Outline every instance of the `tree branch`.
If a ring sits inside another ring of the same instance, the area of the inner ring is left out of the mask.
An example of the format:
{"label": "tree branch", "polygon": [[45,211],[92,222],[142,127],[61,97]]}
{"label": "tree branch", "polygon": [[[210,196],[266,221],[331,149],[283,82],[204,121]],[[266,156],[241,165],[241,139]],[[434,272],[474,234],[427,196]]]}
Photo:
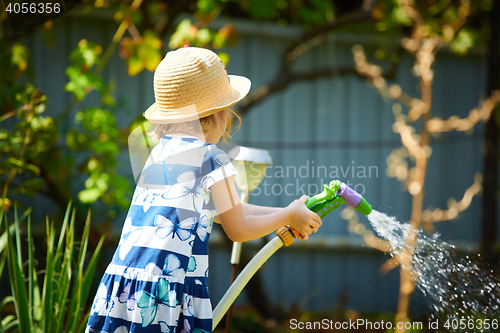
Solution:
{"label": "tree branch", "polygon": [[456,116],[452,116],[447,120],[442,120],[438,118],[430,119],[427,123],[427,130],[432,133],[449,132],[454,130],[459,131],[466,131],[471,129],[479,122],[488,120],[491,114],[500,101],[500,90],[492,91],[492,95],[487,99],[485,101],[481,107],[471,110],[468,117],[461,119]]}
{"label": "tree branch", "polygon": [[286,48],[282,58],[282,71],[287,71],[291,68],[291,64],[294,60],[308,49],[312,47],[311,41],[318,40],[318,37],[322,36],[331,31],[345,26],[349,24],[356,23],[365,22],[371,19],[371,10],[375,2],[376,1],[367,1],[365,0],[360,10],[345,14],[331,22],[321,26],[314,30],[303,33],[298,39]]}
{"label": "tree branch", "polygon": [[417,158],[424,156],[426,153],[425,149],[423,148],[415,138],[409,126],[405,122],[404,117],[401,113],[400,115],[395,115],[395,128],[401,137],[401,141],[404,147],[408,150],[409,154]]}
{"label": "tree branch", "polygon": [[395,77],[396,67],[393,63],[389,71],[389,75],[382,73],[382,67],[367,62],[366,55],[362,46],[360,45],[353,45],[352,50],[354,57],[356,71],[363,77],[367,78],[374,86],[382,97],[386,97],[399,102],[411,108],[410,113],[421,104],[419,99],[415,98],[408,94],[402,91],[401,87],[396,84],[389,86],[387,84],[386,78],[391,78]]}
{"label": "tree branch", "polygon": [[[244,99],[240,103],[238,107],[239,112],[242,116],[250,109],[270,96],[283,90],[293,83],[299,81],[309,81],[322,78],[328,78],[339,77],[347,75],[355,75],[361,78],[362,76],[355,68],[349,67],[340,68],[326,67],[325,68],[313,69],[300,72],[289,72],[281,73],[272,81],[266,84],[262,85],[256,90],[251,93]],[[396,70],[396,66],[392,66],[381,74],[383,77],[390,78],[394,77]]]}
{"label": "tree branch", "polygon": [[401,262],[401,259],[399,254],[396,254],[395,256],[389,259],[383,264],[381,266],[378,271],[382,274],[386,274],[393,269],[399,266]]}
{"label": "tree branch", "polygon": [[476,174],[474,182],[464,193],[463,197],[461,201],[457,202],[453,200],[451,201],[447,210],[435,209],[431,211],[427,208],[422,214],[422,223],[432,223],[437,222],[448,221],[456,218],[459,213],[463,211],[469,207],[474,196],[478,194],[482,187],[481,185],[482,179],[481,174]]}
{"label": "tree branch", "polygon": [[288,46],[284,50],[281,56],[281,63],[280,70],[270,82],[261,86],[241,101],[238,108],[241,115],[245,114],[249,109],[262,101],[274,93],[284,90],[290,83],[300,80],[311,80],[326,77],[332,77],[346,75],[359,75],[356,71],[351,68],[328,68],[314,69],[309,71],[294,73],[291,70],[293,62],[303,53],[323,41],[326,34],[331,31],[353,23],[365,22],[371,19],[371,11],[376,1],[372,0],[364,0],[361,9],[341,16],[331,22],[321,26],[312,31],[305,32]]}
{"label": "tree branch", "polygon": [[285,72],[287,73],[280,73],[275,79],[268,83],[260,86],[259,88],[251,93],[244,99],[240,103],[238,107],[239,113],[242,115],[246,113],[250,108],[261,102],[273,94],[281,91],[288,87],[292,83],[296,81],[307,80],[312,80],[327,77],[334,77],[346,75],[359,75],[354,69],[349,67],[343,68],[329,68],[315,69],[297,73]]}

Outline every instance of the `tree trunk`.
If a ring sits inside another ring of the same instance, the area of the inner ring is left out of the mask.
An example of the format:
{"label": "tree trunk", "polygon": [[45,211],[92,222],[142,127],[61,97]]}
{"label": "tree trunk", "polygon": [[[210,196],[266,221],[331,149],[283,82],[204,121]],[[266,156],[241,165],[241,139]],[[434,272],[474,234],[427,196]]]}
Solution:
{"label": "tree trunk", "polygon": [[[494,245],[496,239],[496,235],[498,188],[498,173],[499,129],[496,120],[496,115],[494,111],[488,121],[486,127],[484,150],[485,155],[484,160],[484,179],[482,205],[483,210],[482,225],[482,237],[481,242],[483,257],[486,263],[494,267],[495,262]],[[492,36],[490,42],[489,48],[488,71],[487,95],[490,95],[492,91],[498,88],[500,67],[499,58],[500,36],[500,22],[498,19],[500,16],[500,1],[496,0],[490,18]]]}

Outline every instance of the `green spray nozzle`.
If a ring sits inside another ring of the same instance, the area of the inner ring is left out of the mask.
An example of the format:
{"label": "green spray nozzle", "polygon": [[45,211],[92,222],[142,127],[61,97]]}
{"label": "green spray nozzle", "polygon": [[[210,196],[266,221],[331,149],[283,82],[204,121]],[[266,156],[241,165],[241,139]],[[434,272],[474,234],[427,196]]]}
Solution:
{"label": "green spray nozzle", "polygon": [[328,185],[324,184],[324,190],[306,201],[306,206],[323,218],[344,203],[347,203],[350,207],[363,214],[367,215],[371,213],[372,209],[371,205],[358,193],[345,184],[337,180],[332,180]]}

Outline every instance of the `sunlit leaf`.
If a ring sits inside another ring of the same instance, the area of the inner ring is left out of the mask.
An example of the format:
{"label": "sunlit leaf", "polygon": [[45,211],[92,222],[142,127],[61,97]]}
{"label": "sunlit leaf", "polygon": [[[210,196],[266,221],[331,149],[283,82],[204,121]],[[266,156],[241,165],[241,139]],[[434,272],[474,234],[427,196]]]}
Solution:
{"label": "sunlit leaf", "polygon": [[221,53],[217,53],[217,54],[221,60],[224,65],[224,67],[225,65],[226,67],[229,62],[230,58],[229,54],[224,52],[219,52]]}
{"label": "sunlit leaf", "polygon": [[137,49],[138,59],[143,62],[143,66],[149,71],[153,72],[161,61],[162,59],[162,55],[161,51],[162,43],[160,39],[151,31],[147,31],[144,35],[142,40]]}
{"label": "sunlit leaf", "polygon": [[467,53],[470,48],[474,46],[474,41],[477,37],[477,34],[467,29],[463,28],[459,32],[453,41],[452,41],[450,46],[451,50],[459,54],[463,54]]}
{"label": "sunlit leaf", "polygon": [[82,39],[78,44],[77,48],[70,54],[70,58],[73,64],[74,65],[79,67],[83,69],[90,68],[99,62],[99,56],[102,52],[102,47],[92,42],[85,40],[87,39]]}
{"label": "sunlit leaf", "polygon": [[27,48],[22,45],[20,42],[16,43],[12,46],[12,55],[11,60],[13,65],[17,66],[18,69],[22,72],[23,72],[27,69],[28,65],[28,52]]}
{"label": "sunlit leaf", "polygon": [[89,188],[91,189],[86,189],[79,192],[78,195],[79,200],[83,203],[88,204],[93,203],[98,200],[101,194],[101,191],[97,188]]}
{"label": "sunlit leaf", "polygon": [[402,25],[409,26],[414,22],[408,17],[402,7],[396,6],[393,10],[391,14],[392,19],[396,22]]}
{"label": "sunlit leaf", "polygon": [[222,48],[226,46],[235,44],[235,43],[237,39],[237,34],[236,30],[232,24],[227,24],[220,28],[219,30],[215,35],[213,42],[213,46],[217,49]]}
{"label": "sunlit leaf", "polygon": [[202,45],[208,44],[209,43],[211,38],[210,31],[207,29],[201,29],[198,31],[197,38],[197,42]]}
{"label": "sunlit leaf", "polygon": [[175,32],[171,35],[170,39],[169,44],[170,49],[175,49],[184,46],[185,43],[190,41],[193,37],[190,32],[191,32],[191,28],[192,24],[190,19],[185,19],[181,21],[177,27]]}
{"label": "sunlit leaf", "polygon": [[144,69],[144,65],[142,61],[137,57],[135,56],[133,56],[129,58],[127,62],[127,69],[128,73],[130,76],[134,76],[138,74]]}
{"label": "sunlit leaf", "polygon": [[207,15],[214,11],[219,5],[219,2],[215,0],[198,0],[196,4],[198,12],[202,15]]}

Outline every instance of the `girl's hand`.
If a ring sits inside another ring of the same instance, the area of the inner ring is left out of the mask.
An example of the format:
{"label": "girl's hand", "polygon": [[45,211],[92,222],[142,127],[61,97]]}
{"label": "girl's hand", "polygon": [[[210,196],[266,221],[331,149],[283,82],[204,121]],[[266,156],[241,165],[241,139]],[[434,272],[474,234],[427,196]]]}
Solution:
{"label": "girl's hand", "polygon": [[305,203],[309,196],[304,195],[299,199],[295,200],[291,203],[285,208],[289,211],[289,226],[293,229],[294,233],[299,235],[298,238],[302,240],[308,240],[310,233],[316,233],[322,222],[319,216],[315,213],[308,209]]}

